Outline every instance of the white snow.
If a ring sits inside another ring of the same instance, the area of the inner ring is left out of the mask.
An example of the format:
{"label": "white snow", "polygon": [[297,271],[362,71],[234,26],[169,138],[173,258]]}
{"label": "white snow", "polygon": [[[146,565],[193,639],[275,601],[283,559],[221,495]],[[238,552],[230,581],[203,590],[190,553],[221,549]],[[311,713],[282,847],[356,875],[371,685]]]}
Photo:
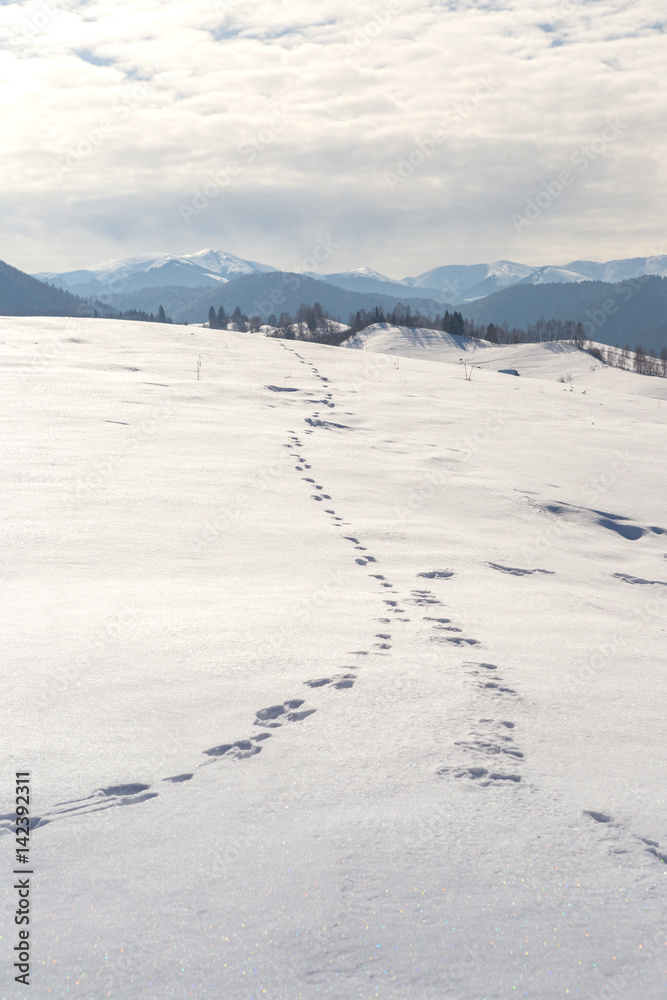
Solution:
{"label": "white snow", "polygon": [[[419,359],[465,365],[496,372],[505,369],[516,369],[520,376],[540,379],[564,381],[573,389],[602,389],[623,393],[667,399],[667,379],[660,377],[648,377],[607,365],[596,359],[587,351],[563,342],[555,342],[536,344],[498,345],[482,340],[453,336],[437,330],[391,326],[387,324],[374,324],[344,343],[344,347]],[[592,343],[591,346],[607,351],[606,345]]]}
{"label": "white snow", "polygon": [[[664,758],[667,685],[664,660],[667,583],[664,446],[666,409],[655,397],[607,381],[568,358],[575,388],[557,382],[564,360],[558,352],[502,354],[500,349],[445,341],[411,358],[200,328],[95,320],[2,318],[0,322],[1,408],[3,431],[3,773],[0,826],[9,832],[14,770],[32,770],[32,811],[50,822],[32,833],[34,896],[32,996],[195,1000],[395,1000],[598,1000],[665,1000],[665,983],[667,818]],[[1,932],[7,971],[16,942],[11,890]],[[0,836],[6,879],[15,861],[13,836]],[[487,365],[466,381],[457,355]],[[530,378],[501,375],[492,366],[530,368]],[[6,970],[2,997],[15,994]]]}
{"label": "white snow", "polygon": [[370,278],[375,280],[394,284],[403,282],[398,282],[384,275],[369,267],[365,266],[350,270],[333,274],[321,275],[317,276],[335,283],[335,278],[353,277]]}

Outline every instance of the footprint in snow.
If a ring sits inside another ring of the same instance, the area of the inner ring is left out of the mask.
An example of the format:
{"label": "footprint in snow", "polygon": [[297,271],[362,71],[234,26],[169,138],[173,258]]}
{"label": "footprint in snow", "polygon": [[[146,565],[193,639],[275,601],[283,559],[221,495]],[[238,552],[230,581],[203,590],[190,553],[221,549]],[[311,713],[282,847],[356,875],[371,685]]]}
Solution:
{"label": "footprint in snow", "polygon": [[549,571],[542,569],[524,569],[508,567],[490,562],[487,564],[495,570],[516,576],[527,576],[536,574],[555,575],[553,571]]}
{"label": "footprint in snow", "polygon": [[516,696],[517,692],[513,689],[507,687],[502,684],[495,681],[481,681],[479,684],[480,688],[490,694],[501,695],[507,695]]}
{"label": "footprint in snow", "polygon": [[354,674],[345,674],[336,677],[324,678],[314,680],[306,681],[306,685],[312,688],[319,688],[327,686],[331,686],[335,689],[340,690],[349,689],[353,687],[358,675]]}
{"label": "footprint in snow", "polygon": [[[263,748],[259,745],[260,737],[255,737],[245,740],[239,740],[232,743],[222,745],[203,751],[204,754],[211,757],[218,757],[225,756],[229,758],[240,760],[247,759],[260,753]],[[262,738],[267,738],[271,734],[263,734]]]}
{"label": "footprint in snow", "polygon": [[315,713],[316,709],[299,710],[304,703],[303,700],[295,699],[283,703],[259,710],[256,713],[255,725],[267,728],[276,728],[282,725],[284,721],[291,722],[301,721]]}
{"label": "footprint in snow", "polygon": [[447,776],[451,775],[456,778],[467,778],[476,782],[485,787],[503,784],[507,782],[514,783],[519,783],[523,780],[520,775],[513,773],[509,774],[491,771],[484,767],[479,766],[466,768],[446,767],[439,768],[437,772],[438,776]]}
{"label": "footprint in snow", "polygon": [[513,747],[496,743],[482,739],[474,739],[470,740],[457,741],[455,745],[467,751],[476,753],[480,753],[486,756],[491,756],[503,754],[511,756],[517,759],[523,759],[525,754]]}
{"label": "footprint in snow", "polygon": [[652,580],[648,580],[621,573],[613,573],[614,578],[622,580],[624,582],[635,585],[650,585],[667,586],[667,582]]}

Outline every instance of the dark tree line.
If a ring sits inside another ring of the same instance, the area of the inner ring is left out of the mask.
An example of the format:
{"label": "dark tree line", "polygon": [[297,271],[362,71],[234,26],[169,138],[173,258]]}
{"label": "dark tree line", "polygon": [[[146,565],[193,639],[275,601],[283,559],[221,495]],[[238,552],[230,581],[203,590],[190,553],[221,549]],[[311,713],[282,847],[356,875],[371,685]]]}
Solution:
{"label": "dark tree line", "polygon": [[418,311],[413,312],[410,306],[399,303],[389,312],[385,312],[380,306],[368,311],[363,309],[351,314],[349,319],[350,335],[356,334],[361,330],[378,323],[414,328],[437,329],[453,335],[462,336],[466,335],[464,318],[460,312],[447,312],[442,316],[426,316]]}
{"label": "dark tree line", "polygon": [[[237,306],[231,316],[227,315],[223,306],[216,311],[212,305],[209,310],[208,323],[210,329],[232,329],[242,332],[256,332],[266,326],[274,328],[268,335],[284,339],[293,339],[316,340],[332,344],[338,334],[338,327],[332,318],[323,309],[319,302],[312,305],[301,303],[294,317],[287,312],[282,312],[278,318],[275,314],[270,314],[265,322],[259,315],[249,317]],[[350,335],[346,330],[344,336],[340,336],[338,343]]]}
{"label": "dark tree line", "polygon": [[355,334],[372,325],[379,323],[415,328],[441,330],[452,335],[468,337],[500,344],[510,344],[544,342],[567,340],[582,346],[586,338],[582,323],[552,319],[541,319],[524,329],[515,327],[510,328],[508,324],[477,324],[471,319],[464,319],[460,312],[445,312],[444,316],[429,317],[417,312],[412,312],[409,305],[398,304],[392,311],[386,313],[379,307],[369,311],[361,310],[350,316],[350,335]]}
{"label": "dark tree line", "polygon": [[[113,318],[138,321],[149,322],[166,323],[170,324],[173,322],[171,317],[167,317],[163,306],[159,305],[157,316],[152,313],[148,313],[142,310],[128,310],[124,312],[114,314]],[[94,314],[97,316],[97,312]]]}
{"label": "dark tree line", "polygon": [[229,329],[231,323],[234,329],[241,332],[256,331],[263,325],[263,320],[258,316],[250,318],[242,312],[238,304],[232,314],[228,316],[222,304],[217,311],[212,305],[209,310],[208,321],[208,325],[210,329]]}
{"label": "dark tree line", "polygon": [[255,332],[268,326],[268,335],[278,338],[296,340],[310,340],[335,346],[364,329],[382,323],[397,326],[441,330],[449,334],[501,344],[568,342],[586,350],[603,363],[643,374],[667,377],[667,348],[663,348],[659,358],[654,350],[646,351],[639,345],[634,352],[627,346],[622,349],[592,344],[586,337],[583,325],[570,320],[541,319],[525,328],[510,327],[506,324],[477,324],[457,311],[434,317],[425,316],[418,311],[412,312],[410,306],[398,303],[393,310],[386,312],[380,306],[370,310],[360,310],[350,316],[349,327],[341,329],[341,324],[324,311],[320,303],[309,304],[301,303],[294,317],[284,311],[278,316],[270,314],[265,322],[259,315],[248,318],[238,305],[229,317],[221,305],[217,312],[212,306],[209,311],[209,328],[214,329],[234,329],[243,332]]}

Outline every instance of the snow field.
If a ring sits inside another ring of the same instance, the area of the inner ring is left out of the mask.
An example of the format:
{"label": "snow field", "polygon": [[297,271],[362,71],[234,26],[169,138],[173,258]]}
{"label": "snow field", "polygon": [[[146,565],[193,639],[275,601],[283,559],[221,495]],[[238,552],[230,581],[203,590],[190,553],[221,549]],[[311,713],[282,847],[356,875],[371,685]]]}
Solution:
{"label": "snow field", "polygon": [[38,882],[36,996],[251,998],[410,998],[415,1000],[595,997],[610,983],[631,1000],[658,1000],[664,993],[664,866],[656,855],[667,849],[664,782],[665,624],[664,409],[629,389],[564,392],[557,375],[521,380],[477,369],[469,383],[456,363],[335,349],[219,331],[110,321],[1,320],[5,461],[5,663],[2,669],[8,775],[29,764],[43,826],[33,833]]}

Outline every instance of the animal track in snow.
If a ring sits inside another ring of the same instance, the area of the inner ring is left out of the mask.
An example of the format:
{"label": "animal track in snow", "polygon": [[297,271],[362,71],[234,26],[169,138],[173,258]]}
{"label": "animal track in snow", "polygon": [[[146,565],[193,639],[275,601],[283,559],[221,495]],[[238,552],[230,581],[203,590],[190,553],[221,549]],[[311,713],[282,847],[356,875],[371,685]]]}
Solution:
{"label": "animal track in snow", "polygon": [[667,583],[663,581],[648,580],[631,576],[623,573],[613,573],[614,578],[620,579],[624,582],[636,585],[656,585],[667,586]]}
{"label": "animal track in snow", "polygon": [[585,810],[584,814],[588,816],[596,822],[602,824],[607,824],[612,822],[612,818],[609,816],[600,812]]}
{"label": "animal track in snow", "polygon": [[666,529],[656,526],[641,526],[631,523],[627,516],[619,515],[591,508],[587,508],[562,502],[544,505],[540,509],[559,516],[565,516],[578,517],[613,531],[625,539],[631,541],[636,541],[650,532],[659,535],[664,534]]}
{"label": "animal track in snow", "polygon": [[317,427],[330,430],[333,429],[351,429],[350,426],[319,419],[315,417],[305,418],[305,422],[312,427]]}
{"label": "animal track in snow", "polygon": [[434,579],[448,579],[454,576],[454,571],[444,570],[440,571],[430,571],[418,573],[417,575],[419,578]]}
{"label": "animal track in snow", "polygon": [[418,606],[422,606],[441,605],[442,603],[431,591],[425,590],[412,590],[411,594],[413,598],[412,603]]}
{"label": "animal track in snow", "polygon": [[[139,804],[158,797],[158,793],[150,790],[151,786],[143,783],[133,783],[102,788],[83,798],[58,803],[44,816],[32,816],[30,822],[31,832],[50,823],[58,820],[119,807]],[[0,817],[0,833],[14,833],[14,813]]]}
{"label": "animal track in snow", "polygon": [[304,703],[302,699],[294,699],[289,701],[256,711],[255,725],[267,728],[276,728],[282,725],[284,721],[293,722],[302,720],[315,713],[316,709],[309,709],[298,711]]}
{"label": "animal track in snow", "polygon": [[217,757],[226,756],[233,759],[242,760],[247,759],[260,753],[262,748],[259,744],[259,738],[256,737],[245,740],[238,740],[232,743],[222,745],[203,751],[204,754],[211,757]]}
{"label": "animal track in snow", "polygon": [[510,746],[502,745],[481,739],[477,740],[457,741],[455,745],[465,750],[484,754],[486,756],[490,756],[504,754],[520,759],[524,759],[524,753]]}
{"label": "animal track in snow", "polygon": [[554,575],[553,571],[549,571],[542,569],[524,569],[508,567],[490,562],[487,564],[495,570],[516,576],[526,576],[535,574]]}
{"label": "animal track in snow", "polygon": [[516,696],[517,692],[513,689],[507,687],[500,683],[493,681],[488,681],[486,682],[482,681],[479,686],[486,691],[500,695],[505,694]]}
{"label": "animal track in snow", "polygon": [[358,675],[349,673],[342,675],[306,681],[305,683],[308,687],[315,688],[319,688],[329,686],[339,690],[352,688]]}
{"label": "animal track in snow", "polygon": [[[667,864],[667,853],[663,853],[660,849],[660,845],[657,841],[641,836],[633,835],[634,840],[639,842],[644,845],[643,850],[654,857],[663,864]],[[619,826],[610,815],[600,812],[592,810],[585,810],[583,814],[599,824],[616,828]],[[628,846],[622,845],[612,849],[611,853],[616,854],[626,854],[629,850]]]}
{"label": "animal track in snow", "polygon": [[519,783],[523,780],[519,774],[505,774],[497,772],[490,772],[486,767],[478,767],[461,768],[449,767],[443,767],[437,770],[438,775],[452,775],[456,778],[467,778],[476,781],[481,785],[486,787],[492,784],[508,782]]}

